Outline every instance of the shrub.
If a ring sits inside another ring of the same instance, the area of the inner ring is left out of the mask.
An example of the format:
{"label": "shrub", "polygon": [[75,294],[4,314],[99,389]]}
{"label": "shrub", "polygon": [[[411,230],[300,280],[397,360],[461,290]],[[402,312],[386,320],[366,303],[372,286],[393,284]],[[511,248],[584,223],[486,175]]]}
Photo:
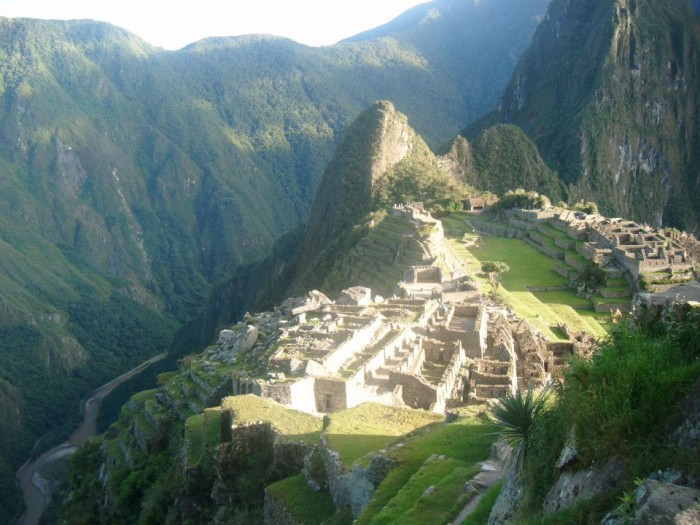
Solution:
{"label": "shrub", "polygon": [[573,359],[566,375],[566,385],[562,399],[562,407],[571,424],[576,426],[581,449],[586,460],[597,460],[616,455],[638,458],[647,453],[661,441],[671,408],[679,401],[700,372],[698,342],[687,336],[687,327],[670,325],[659,337],[639,330],[622,327],[602,347],[590,362],[579,358]]}
{"label": "shrub", "polygon": [[577,284],[582,285],[589,291],[597,291],[600,287],[604,285],[606,277],[605,271],[596,264],[592,262],[590,262],[579,275],[576,279]]}
{"label": "shrub", "polygon": [[698,475],[700,471],[700,459],[695,452],[674,447],[668,439],[669,432],[679,424],[683,417],[683,401],[700,377],[700,313],[688,307],[679,307],[666,312],[662,320],[642,319],[638,325],[618,327],[589,362],[579,357],[572,359],[563,384],[557,393],[556,400],[540,417],[525,420],[525,433],[517,430],[521,416],[515,411],[523,408],[517,405],[506,412],[515,436],[527,435],[527,451],[523,463],[523,482],[527,490],[520,514],[534,516],[532,523],[589,523],[588,515],[593,516],[598,522],[618,494],[604,494],[595,506],[584,505],[579,512],[574,509],[551,517],[552,521],[538,519],[542,502],[558,475],[555,463],[567,434],[573,426],[576,430],[576,445],[580,452],[579,463],[583,466],[615,456],[623,461],[629,487],[635,477],[644,477],[658,468],[674,468]]}
{"label": "shrub", "polygon": [[583,198],[573,206],[573,210],[583,212],[587,214],[598,214],[599,212],[598,206],[595,202],[591,201],[584,202]]}
{"label": "shrub", "polygon": [[510,270],[509,265],[504,262],[500,261],[485,261],[481,263],[481,271],[488,274],[492,273],[496,273],[498,274],[506,272]]}
{"label": "shrub", "polygon": [[509,394],[499,400],[491,410],[492,417],[500,432],[513,448],[524,443],[524,453],[527,449],[531,430],[535,421],[545,410],[550,389],[545,389],[535,396],[530,389],[524,396],[522,391],[518,390],[515,394]]}
{"label": "shrub", "polygon": [[506,192],[494,206],[493,210],[503,210],[516,208],[525,209],[545,209],[551,205],[550,199],[546,196],[533,191],[526,191],[521,188],[511,191]]}

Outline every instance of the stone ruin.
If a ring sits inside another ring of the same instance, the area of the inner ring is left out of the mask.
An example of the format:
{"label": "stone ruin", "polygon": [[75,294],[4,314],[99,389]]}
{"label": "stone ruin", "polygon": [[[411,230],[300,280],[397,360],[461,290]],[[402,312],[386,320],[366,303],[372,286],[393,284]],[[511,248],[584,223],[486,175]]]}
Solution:
{"label": "stone ruin", "polygon": [[[239,341],[248,351],[243,353],[240,348],[210,349],[209,357],[230,362],[259,354],[262,347],[260,374],[232,371],[231,388],[233,395],[253,393],[299,410],[314,413],[334,412],[369,401],[441,412],[456,406],[483,403],[519,389],[540,387],[561,369],[564,355],[576,352],[572,343],[551,343],[533,331],[527,323],[505,308],[484,303],[479,291],[463,292],[458,301],[445,301],[444,297],[371,299],[371,291],[361,286],[344,291],[338,301],[331,301],[318,292],[311,292],[307,298],[286,301],[273,315],[254,315],[222,335],[221,341]],[[274,333],[274,342],[249,340],[257,333]]]}
{"label": "stone ruin", "polygon": [[662,229],[653,228],[620,218],[608,218],[598,215],[591,215],[565,210],[553,221],[554,225],[565,231],[574,238],[587,240],[585,255],[590,259],[602,261],[614,261],[622,268],[628,271],[635,280],[645,273],[654,273],[666,271],[673,273],[684,273],[693,271],[693,257],[681,243],[680,238]]}

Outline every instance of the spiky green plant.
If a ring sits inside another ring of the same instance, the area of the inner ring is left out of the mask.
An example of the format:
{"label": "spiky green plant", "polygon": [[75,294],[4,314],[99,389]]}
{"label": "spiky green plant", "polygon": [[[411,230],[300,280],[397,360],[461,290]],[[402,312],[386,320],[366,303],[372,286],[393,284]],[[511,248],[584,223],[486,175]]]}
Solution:
{"label": "spiky green plant", "polygon": [[515,394],[511,393],[500,399],[491,409],[491,415],[500,432],[514,449],[523,443],[523,450],[527,447],[528,439],[533,423],[546,408],[547,402],[550,392],[550,388],[546,388],[535,395],[530,388],[525,394],[519,389]]}

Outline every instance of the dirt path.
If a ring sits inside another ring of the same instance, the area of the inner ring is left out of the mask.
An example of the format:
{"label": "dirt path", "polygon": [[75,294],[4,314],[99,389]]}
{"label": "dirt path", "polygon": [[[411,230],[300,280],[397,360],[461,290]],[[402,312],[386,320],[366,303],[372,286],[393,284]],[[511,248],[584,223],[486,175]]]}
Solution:
{"label": "dirt path", "polygon": [[77,428],[66,442],[47,451],[32,463],[27,463],[18,471],[17,476],[21,488],[23,492],[26,509],[24,514],[19,518],[18,525],[37,525],[43,512],[50,501],[54,487],[50,478],[41,474],[45,469],[57,461],[73,454],[77,448],[87,441],[90,437],[96,434],[97,420],[102,400],[118,386],[152,364],[165,358],[168,353],[164,353],[150,359],[98,388],[93,394],[82,402],[83,419]]}
{"label": "dirt path", "polygon": [[485,495],[487,491],[499,481],[503,475],[502,464],[492,460],[487,460],[480,464],[481,470],[469,483],[470,487],[476,494],[466,505],[462,510],[458,516],[452,523],[452,525],[460,525],[476,508],[478,504]]}

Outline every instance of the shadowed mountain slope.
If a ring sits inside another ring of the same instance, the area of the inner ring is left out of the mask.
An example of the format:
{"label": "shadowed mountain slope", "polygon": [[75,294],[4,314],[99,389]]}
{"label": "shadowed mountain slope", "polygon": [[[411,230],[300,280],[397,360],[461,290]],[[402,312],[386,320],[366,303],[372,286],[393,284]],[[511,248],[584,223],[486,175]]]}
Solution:
{"label": "shadowed mountain slope", "polygon": [[555,0],[533,38],[533,43],[520,61],[494,113],[471,128],[467,135],[474,136],[487,125],[497,122],[512,123],[520,126],[535,143],[548,165],[557,171],[569,188],[574,199],[585,198],[597,201],[605,213],[626,216],[639,220],[698,231],[700,227],[700,185],[700,130],[700,17],[692,12],[688,0],[657,2],[648,0],[582,1]]}

